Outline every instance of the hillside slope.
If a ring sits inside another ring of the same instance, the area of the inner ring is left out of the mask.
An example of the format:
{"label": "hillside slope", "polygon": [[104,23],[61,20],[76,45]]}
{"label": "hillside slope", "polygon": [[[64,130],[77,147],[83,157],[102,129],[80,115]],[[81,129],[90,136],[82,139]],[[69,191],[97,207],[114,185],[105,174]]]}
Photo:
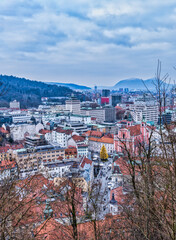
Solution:
{"label": "hillside slope", "polygon": [[0,75],[0,81],[1,89],[5,86],[6,86],[6,90],[4,94],[0,97],[0,106],[9,106],[9,102],[14,100],[15,99],[21,103],[21,107],[24,108],[33,107],[37,107],[41,102],[41,97],[54,97],[67,96],[69,97],[73,92],[75,95],[79,95],[69,88],[65,87],[51,85],[36,81],[32,81],[24,78],[20,78],[12,76]]}
{"label": "hillside slope", "polygon": [[[119,81],[114,87],[116,89],[122,88],[126,88],[138,90],[145,90],[149,89],[149,90],[153,91],[157,90],[155,88],[155,84],[154,84],[156,80],[151,78],[151,79],[144,80],[137,78],[129,78],[131,79],[127,79]],[[169,88],[170,88],[174,85],[170,84],[169,83]]]}
{"label": "hillside slope", "polygon": [[59,86],[63,86],[68,87],[73,90],[82,90],[80,91],[90,90],[91,88],[86,86],[74,84],[72,83],[65,83],[51,82],[47,82],[47,84],[50,84]]}
{"label": "hillside slope", "polygon": [[131,79],[127,79],[119,81],[119,82],[113,87],[117,89],[118,88],[122,88],[137,89],[141,89],[141,90],[145,89],[145,85],[146,83],[147,87],[153,88],[152,83],[152,79],[147,80],[143,81],[142,79],[136,78],[129,78]]}

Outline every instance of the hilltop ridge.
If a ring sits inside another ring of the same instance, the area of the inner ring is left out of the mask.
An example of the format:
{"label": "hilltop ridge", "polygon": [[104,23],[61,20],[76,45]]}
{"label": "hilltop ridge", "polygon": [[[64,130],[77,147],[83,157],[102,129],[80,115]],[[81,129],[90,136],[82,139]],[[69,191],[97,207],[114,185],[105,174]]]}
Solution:
{"label": "hilltop ridge", "polygon": [[7,107],[9,106],[9,102],[14,100],[15,99],[20,102],[22,108],[35,107],[37,107],[40,103],[41,105],[41,98],[44,97],[70,97],[73,92],[79,99],[81,97],[80,93],[78,93],[67,87],[62,86],[50,85],[43,82],[35,81],[24,78],[15,77],[15,76],[0,75],[0,92],[1,94],[1,90],[5,87],[5,92],[4,94],[0,96],[0,106],[3,107]]}

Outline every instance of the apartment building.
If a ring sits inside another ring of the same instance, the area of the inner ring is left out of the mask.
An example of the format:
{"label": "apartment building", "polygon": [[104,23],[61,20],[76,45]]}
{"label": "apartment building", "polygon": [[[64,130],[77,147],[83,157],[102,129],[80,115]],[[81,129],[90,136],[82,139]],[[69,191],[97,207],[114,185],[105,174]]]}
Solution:
{"label": "apartment building", "polygon": [[18,171],[16,162],[12,160],[2,160],[4,161],[0,161],[0,182],[6,179],[12,179],[18,176]]}
{"label": "apartment building", "polygon": [[130,105],[130,112],[134,121],[137,122],[142,122],[143,120],[147,121],[151,121],[155,123],[155,125],[158,121],[158,117],[159,111],[157,103],[153,101],[149,102],[146,102],[138,101],[133,104]]}
{"label": "apartment building", "polygon": [[18,164],[19,168],[24,168],[26,169],[32,167],[34,168],[39,166],[42,162],[53,162],[60,158],[65,158],[65,149],[57,146],[50,145],[46,145],[44,146],[39,146],[29,149],[25,148],[14,150],[9,149],[9,157],[16,160],[17,164]]}
{"label": "apartment building", "polygon": [[45,162],[38,167],[33,168],[21,169],[20,170],[19,177],[21,178],[25,178],[32,175],[39,173],[39,172],[43,174],[45,177],[53,179],[56,177],[60,177],[62,178],[67,171],[68,173],[70,168],[73,164],[75,162],[71,160],[67,160],[66,162],[55,160],[57,161],[51,162],[49,162],[45,163]]}
{"label": "apartment building", "polygon": [[87,157],[88,155],[88,146],[87,142],[84,137],[79,136],[77,135],[73,135],[68,141],[68,145],[73,146],[75,146],[77,150],[77,156],[82,157]]}
{"label": "apartment building", "polygon": [[72,132],[71,130],[65,130],[59,127],[58,128],[52,131],[52,142],[59,144],[62,147],[67,148],[68,144],[67,145],[68,140],[71,136]]}

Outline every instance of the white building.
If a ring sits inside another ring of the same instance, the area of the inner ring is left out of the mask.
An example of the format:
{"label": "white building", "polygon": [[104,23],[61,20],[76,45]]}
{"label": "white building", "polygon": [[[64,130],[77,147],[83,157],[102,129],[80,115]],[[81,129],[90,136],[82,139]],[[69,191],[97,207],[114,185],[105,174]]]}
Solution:
{"label": "white building", "polygon": [[153,101],[149,102],[142,102],[138,101],[130,105],[130,112],[132,116],[134,121],[137,122],[142,122],[143,119],[145,119],[145,121],[152,121],[156,124],[158,121],[158,117],[159,111],[157,103]]}
{"label": "white building", "polygon": [[94,118],[96,118],[97,122],[101,122],[99,123],[106,122],[114,122],[115,120],[115,108],[113,107],[106,107],[102,108],[96,107],[98,108],[93,108],[91,109],[87,108],[83,108],[81,109],[81,113],[82,115],[86,115],[90,116]]}
{"label": "white building", "polygon": [[79,100],[74,97],[73,96],[70,100],[66,100],[65,109],[70,111],[71,113],[76,114],[80,114],[80,100]]}
{"label": "white building", "polygon": [[68,140],[71,136],[72,132],[71,130],[64,130],[60,128],[56,128],[58,129],[52,131],[52,136],[51,138],[53,143],[57,143],[58,144],[62,147],[66,148],[68,145]]}
{"label": "white building", "polygon": [[40,123],[36,124],[38,125],[32,124],[13,124],[9,126],[10,134],[13,140],[16,141],[24,140],[25,136],[32,134],[38,134],[40,130],[44,128],[42,124]]}
{"label": "white building", "polygon": [[15,100],[13,101],[11,101],[10,104],[10,108],[14,108],[17,109],[15,108],[20,109],[20,102],[19,102]]}
{"label": "white building", "polygon": [[91,122],[91,116],[81,115],[71,115],[70,117],[70,121],[75,122],[83,122],[85,124],[90,124]]}
{"label": "white building", "polygon": [[105,120],[105,109],[101,108],[93,109],[83,109],[82,107],[81,112],[81,114],[84,115],[86,115],[96,118],[97,122],[104,122]]}
{"label": "white building", "polygon": [[106,137],[98,138],[90,137],[89,140],[89,151],[91,152],[95,152],[100,153],[102,146],[104,145],[106,149],[108,154],[112,154],[113,153],[115,148],[114,147],[114,139]]}
{"label": "white building", "polygon": [[86,144],[78,144],[77,147],[77,151],[78,157],[88,157],[88,145]]}
{"label": "white building", "polygon": [[10,112],[10,114],[12,117],[12,122],[15,123],[29,122],[31,118],[31,116],[23,112],[19,111],[14,111],[16,112]]}

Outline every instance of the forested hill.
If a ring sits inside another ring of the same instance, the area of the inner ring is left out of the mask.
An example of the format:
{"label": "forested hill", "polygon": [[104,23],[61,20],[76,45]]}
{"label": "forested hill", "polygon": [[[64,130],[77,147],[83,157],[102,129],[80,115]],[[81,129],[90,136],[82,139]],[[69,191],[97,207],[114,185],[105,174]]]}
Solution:
{"label": "forested hill", "polygon": [[[9,107],[9,102],[15,100],[20,101],[21,105],[22,108],[35,107],[37,107],[41,102],[41,97],[59,97],[66,96],[70,97],[73,92],[79,99],[83,96],[79,93],[75,92],[69,88],[60,86],[46,84],[42,82],[36,81],[32,81],[24,78],[20,78],[12,76],[0,75],[0,86],[1,84],[0,91],[0,107],[5,106]],[[3,94],[1,94],[2,92],[3,91]],[[5,90],[2,89],[4,89],[5,86]]]}

